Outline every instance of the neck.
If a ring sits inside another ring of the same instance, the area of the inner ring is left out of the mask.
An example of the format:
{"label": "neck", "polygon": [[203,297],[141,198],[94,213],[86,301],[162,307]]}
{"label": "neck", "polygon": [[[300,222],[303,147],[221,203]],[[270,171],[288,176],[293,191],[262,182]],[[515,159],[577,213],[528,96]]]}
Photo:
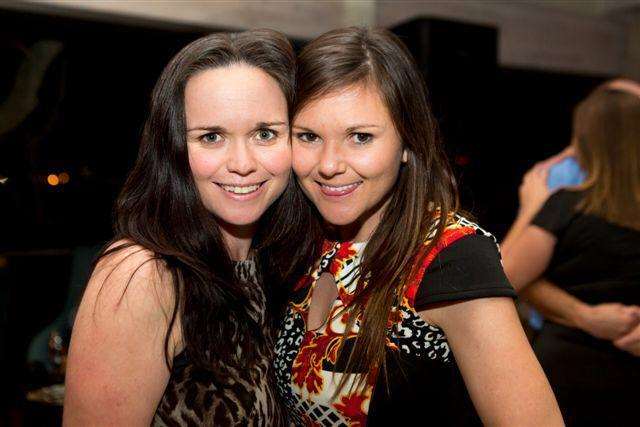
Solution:
{"label": "neck", "polygon": [[228,249],[230,257],[234,261],[242,261],[247,259],[248,257],[252,242],[254,236],[257,228],[257,224],[251,224],[239,226],[218,221],[218,224],[224,241]]}
{"label": "neck", "polygon": [[372,209],[365,213],[353,223],[343,226],[336,227],[341,240],[345,241],[360,242],[368,241],[371,237],[380,223],[383,214],[389,203],[389,198],[387,197]]}

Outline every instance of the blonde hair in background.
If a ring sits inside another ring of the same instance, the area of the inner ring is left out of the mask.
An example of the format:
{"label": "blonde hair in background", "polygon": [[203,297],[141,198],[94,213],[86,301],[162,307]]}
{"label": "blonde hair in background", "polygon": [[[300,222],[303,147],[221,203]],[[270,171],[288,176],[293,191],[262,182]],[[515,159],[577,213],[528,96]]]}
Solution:
{"label": "blonde hair in background", "polygon": [[640,85],[632,81],[620,79],[605,83],[592,92],[586,99],[579,104],[574,112],[573,129],[580,164],[587,171],[588,177],[583,187],[587,190],[585,197],[579,208],[583,212],[601,217],[610,222],[640,230]]}

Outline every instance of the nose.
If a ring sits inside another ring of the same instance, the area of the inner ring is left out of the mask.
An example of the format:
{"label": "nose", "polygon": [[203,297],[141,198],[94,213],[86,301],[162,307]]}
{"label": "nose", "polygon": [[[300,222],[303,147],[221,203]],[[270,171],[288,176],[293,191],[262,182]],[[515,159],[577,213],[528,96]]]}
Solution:
{"label": "nose", "polygon": [[227,161],[227,168],[229,172],[238,174],[242,176],[246,176],[256,171],[257,164],[251,149],[246,141],[239,140],[233,142],[230,146],[229,155]]}
{"label": "nose", "polygon": [[318,171],[323,178],[330,178],[345,172],[346,171],[346,167],[340,147],[338,143],[330,141],[326,141],[322,147],[318,167]]}

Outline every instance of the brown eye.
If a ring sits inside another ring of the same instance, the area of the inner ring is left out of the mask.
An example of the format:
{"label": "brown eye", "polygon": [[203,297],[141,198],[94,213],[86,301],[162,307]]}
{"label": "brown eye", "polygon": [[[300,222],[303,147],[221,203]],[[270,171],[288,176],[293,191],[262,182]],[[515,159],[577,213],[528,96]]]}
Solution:
{"label": "brown eye", "polygon": [[320,138],[315,134],[310,132],[304,132],[296,134],[297,139],[298,139],[304,142],[311,143],[318,142],[316,141]]}
{"label": "brown eye", "polygon": [[365,144],[371,141],[373,137],[373,135],[369,133],[363,133],[359,132],[353,134],[353,138],[355,143],[358,144]]}

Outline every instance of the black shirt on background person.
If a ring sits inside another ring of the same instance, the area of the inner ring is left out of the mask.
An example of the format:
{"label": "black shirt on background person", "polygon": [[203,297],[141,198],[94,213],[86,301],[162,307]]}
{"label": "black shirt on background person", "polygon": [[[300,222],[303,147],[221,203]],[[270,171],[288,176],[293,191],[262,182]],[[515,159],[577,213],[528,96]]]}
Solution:
{"label": "black shirt on background person", "polygon": [[[640,231],[614,224],[596,216],[579,212],[577,208],[584,195],[582,191],[561,190],[551,196],[531,223],[553,234],[557,241],[545,278],[580,300],[588,304],[615,302],[631,305],[640,305]],[[584,425],[589,422],[579,409],[593,406],[606,408],[611,425],[632,425],[629,421],[637,418],[632,414],[640,382],[640,358],[615,347],[611,341],[597,338],[579,329],[566,326],[547,320],[534,343],[534,349],[553,388],[568,425]]]}

